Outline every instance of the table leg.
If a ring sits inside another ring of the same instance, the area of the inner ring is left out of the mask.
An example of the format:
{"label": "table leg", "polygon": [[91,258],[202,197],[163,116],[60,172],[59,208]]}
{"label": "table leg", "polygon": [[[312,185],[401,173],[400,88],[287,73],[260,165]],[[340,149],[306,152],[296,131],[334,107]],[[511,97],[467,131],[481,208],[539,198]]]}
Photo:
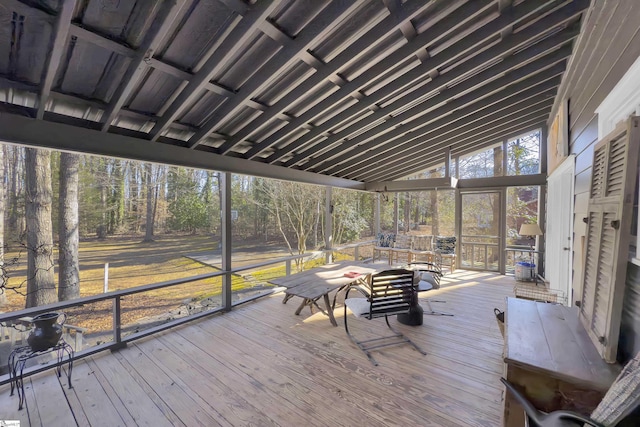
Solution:
{"label": "table leg", "polygon": [[303,300],[302,302],[295,312],[295,315],[299,315],[304,307],[307,305],[309,305],[309,301],[307,298],[303,298]]}
{"label": "table leg", "polygon": [[335,317],[334,318],[333,308],[330,302],[329,298],[328,293],[325,293],[323,297],[324,297],[324,300],[329,318],[332,325],[338,327]]}

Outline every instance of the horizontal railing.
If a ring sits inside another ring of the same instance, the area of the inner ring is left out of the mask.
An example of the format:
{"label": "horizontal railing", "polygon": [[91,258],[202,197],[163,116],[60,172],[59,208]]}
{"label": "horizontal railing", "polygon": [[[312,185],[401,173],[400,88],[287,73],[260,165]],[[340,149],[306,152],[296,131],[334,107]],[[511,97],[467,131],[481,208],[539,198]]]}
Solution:
{"label": "horizontal railing", "polygon": [[[358,259],[359,247],[370,245],[375,241],[371,240],[320,251],[288,256],[234,268],[227,271],[218,271],[185,278],[166,281],[79,298],[0,314],[0,324],[9,325],[19,322],[22,318],[32,317],[43,313],[62,310],[110,300],[113,305],[112,314],[113,326],[112,331],[113,341],[93,346],[76,352],[74,356],[75,360],[107,350],[114,350],[124,347],[128,343],[161,331],[169,329],[204,317],[228,311],[231,307],[221,307],[176,319],[146,329],[126,336],[122,336],[122,311],[121,302],[123,297],[172,287],[206,279],[236,274],[243,271],[252,270],[271,265],[285,263],[285,275],[292,275],[292,262],[318,256],[323,253],[327,255],[327,263],[331,260],[332,252],[353,248],[355,254],[354,259]],[[267,296],[281,289],[275,288],[232,303],[233,307]],[[55,366],[54,362],[25,369],[25,376],[40,372]],[[9,374],[0,376],[0,385],[10,383]]]}
{"label": "horizontal railing", "polygon": [[[499,247],[498,236],[484,235],[461,235],[461,256],[460,265],[465,268],[483,270],[498,270],[497,263],[496,264],[496,268],[489,268],[490,263],[489,258],[490,252],[489,248],[493,249],[496,256],[498,256]],[[476,261],[477,253],[482,253],[484,250],[484,256],[479,267]],[[494,240],[497,242],[481,242],[469,241],[466,239],[490,240]],[[480,252],[477,251],[479,247]]]}

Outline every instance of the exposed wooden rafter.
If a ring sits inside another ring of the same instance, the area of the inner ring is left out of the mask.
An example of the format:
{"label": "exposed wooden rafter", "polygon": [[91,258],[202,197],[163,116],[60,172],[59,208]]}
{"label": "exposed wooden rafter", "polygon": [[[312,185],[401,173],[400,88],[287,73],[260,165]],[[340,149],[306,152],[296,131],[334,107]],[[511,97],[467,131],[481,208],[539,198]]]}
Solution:
{"label": "exposed wooden rafter", "polygon": [[44,75],[40,86],[39,103],[37,113],[37,118],[41,120],[43,116],[53,83],[56,74],[64,52],[75,7],[78,0],[64,0],[61,10],[58,17],[55,29],[53,33],[51,47],[46,63]]}
{"label": "exposed wooden rafter", "polygon": [[[350,61],[354,60],[371,46],[373,40],[379,40],[397,29],[397,25],[408,21],[428,8],[429,4],[421,0],[410,0],[403,5],[401,10],[397,15],[389,16],[341,52],[330,62],[325,64],[313,56],[312,52],[303,52],[302,60],[317,70],[313,75],[285,95],[255,120],[235,133],[218,151],[222,154],[226,154],[236,145],[241,142],[256,129],[261,127],[268,121],[284,111],[294,102],[302,96],[309,92],[319,84],[329,77]],[[257,149],[253,149],[245,157],[252,158]]]}
{"label": "exposed wooden rafter", "polygon": [[238,17],[239,21],[227,36],[219,47],[209,58],[175,99],[167,111],[157,123],[150,133],[150,140],[156,141],[161,133],[169,127],[173,121],[196,101],[215,73],[224,67],[226,58],[233,55],[238,47],[248,42],[258,30],[259,24],[269,16],[277,5],[277,2],[259,0],[243,17]]}
{"label": "exposed wooden rafter", "polygon": [[141,45],[138,49],[128,66],[123,78],[115,92],[109,105],[102,119],[102,131],[107,131],[128,98],[137,86],[140,79],[147,70],[149,61],[175,21],[180,15],[180,11],[187,4],[187,0],[166,0],[162,3],[156,3],[156,7],[159,7],[158,15],[155,19],[150,29],[145,36]]}
{"label": "exposed wooden rafter", "polygon": [[[118,148],[101,148],[93,142],[88,147],[97,153],[321,184],[363,189],[354,183],[392,182],[441,164],[447,153],[455,157],[483,149],[547,121],[558,90],[590,0],[544,0],[538,1],[482,0],[432,1],[412,0],[297,2],[282,0],[167,0],[145,3],[109,2],[108,13],[99,12],[93,2],[82,8],[77,0],[59,1],[53,9],[47,2],[3,0],[0,13],[15,21],[0,81],[0,123],[15,115],[40,119],[37,129],[0,130],[15,141],[43,146],[46,132],[56,141],[50,147],[79,150],[89,137]],[[44,38],[35,28],[34,21],[47,26]]]}
{"label": "exposed wooden rafter", "polygon": [[279,71],[286,69],[304,53],[318,37],[324,36],[354,10],[363,4],[363,0],[349,2],[331,2],[306,26],[304,30],[277,52],[271,60],[261,68],[259,73],[243,85],[235,95],[221,106],[201,127],[199,131],[189,139],[189,146],[192,148],[196,146],[222,121],[234,113],[259,90],[275,79]]}

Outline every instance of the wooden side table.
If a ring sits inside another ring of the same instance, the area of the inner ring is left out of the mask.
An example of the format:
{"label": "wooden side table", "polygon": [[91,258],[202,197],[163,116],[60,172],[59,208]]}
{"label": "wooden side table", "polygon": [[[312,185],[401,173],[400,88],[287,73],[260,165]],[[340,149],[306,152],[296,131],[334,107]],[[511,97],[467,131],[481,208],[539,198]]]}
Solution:
{"label": "wooden side table", "polygon": [[[601,400],[621,369],[619,365],[608,364],[601,358],[578,319],[578,308],[508,297],[505,319],[504,377],[516,386],[538,409],[548,412],[559,409],[566,409],[589,415]],[[520,427],[525,425],[524,411],[511,394],[505,391],[503,425],[510,427]]]}
{"label": "wooden side table", "polygon": [[57,345],[41,351],[32,351],[29,346],[16,347],[10,354],[8,361],[9,374],[11,383],[11,390],[10,395],[13,395],[14,389],[17,390],[19,401],[19,411],[23,408],[25,397],[23,375],[24,369],[28,361],[39,356],[52,353],[56,354],[57,359],[56,370],[59,378],[61,375],[61,368],[65,354],[67,357],[68,369],[67,376],[69,388],[72,388],[71,376],[72,374],[74,349],[62,338]]}

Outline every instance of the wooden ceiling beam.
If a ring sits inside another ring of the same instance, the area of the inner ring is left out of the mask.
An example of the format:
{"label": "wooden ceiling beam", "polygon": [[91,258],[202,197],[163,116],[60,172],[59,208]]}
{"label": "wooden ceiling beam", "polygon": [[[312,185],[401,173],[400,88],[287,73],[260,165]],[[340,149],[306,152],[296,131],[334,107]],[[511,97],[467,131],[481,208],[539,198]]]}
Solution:
{"label": "wooden ceiling beam", "polygon": [[320,37],[327,34],[337,26],[356,9],[362,6],[364,0],[349,2],[331,2],[292,40],[281,49],[264,65],[260,68],[260,72],[255,75],[243,85],[233,97],[224,102],[202,126],[200,130],[189,139],[190,148],[194,148],[220,123],[243,108],[245,103],[249,100],[261,89],[276,79],[280,71],[288,68],[300,59],[301,55]]}
{"label": "wooden ceiling beam", "polygon": [[[384,160],[407,159],[423,151],[432,152],[437,149],[446,148],[445,143],[441,144],[433,142],[433,138],[438,138],[439,132],[439,128],[434,130],[424,131],[414,131],[402,134],[398,134],[396,139],[389,140],[383,145],[378,148],[373,155],[367,156],[368,163],[373,163]],[[538,95],[547,96],[555,93],[560,83],[560,76],[555,76],[548,78],[544,75],[545,80],[542,82],[540,77],[519,84],[512,88],[514,91],[521,92],[525,100],[533,95]],[[493,109],[494,105],[499,105],[500,100],[506,98],[514,100],[519,99],[515,97],[511,97],[503,92],[498,92],[486,99],[484,109],[490,108]],[[337,167],[334,169],[341,169],[339,174],[347,174],[347,170],[352,174],[357,170],[368,167],[365,163],[359,162],[360,164],[355,167],[343,168]],[[472,120],[477,119],[479,116],[473,116]],[[333,174],[326,170],[326,174]],[[488,114],[491,112],[485,111],[484,114]],[[353,165],[356,162],[349,162]],[[389,150],[394,150],[390,154]]]}
{"label": "wooden ceiling beam", "polygon": [[[303,52],[302,60],[310,66],[316,69],[315,73],[299,85],[295,87],[274,104],[265,112],[231,136],[218,152],[224,155],[253,132],[284,111],[293,103],[311,91],[345,65],[357,58],[371,46],[375,40],[379,40],[396,30],[398,24],[411,20],[421,13],[430,6],[428,2],[421,0],[409,0],[402,7],[401,12],[397,17],[393,16],[387,17],[361,37],[348,46],[328,63],[323,63],[311,52]],[[254,154],[246,156],[251,159]]]}
{"label": "wooden ceiling beam", "polygon": [[364,183],[295,170],[202,151],[192,150],[179,146],[162,143],[151,144],[148,140],[85,128],[79,126],[39,120],[12,113],[0,112],[0,140],[10,143],[66,151],[74,151],[90,154],[180,166],[206,170],[211,170],[320,185],[359,190],[364,190]]}
{"label": "wooden ceiling beam", "polygon": [[163,3],[154,3],[156,7],[160,7],[156,17],[144,38],[141,45],[130,62],[126,71],[120,83],[114,93],[111,101],[101,120],[103,132],[107,131],[130,95],[135,91],[138,86],[140,80],[148,70],[148,61],[151,59],[177,18],[181,16],[181,10],[187,6],[187,0],[170,0]]}
{"label": "wooden ceiling beam", "polygon": [[[472,83],[486,79],[488,75],[504,72],[562,45],[575,38],[580,33],[578,28],[567,29],[526,49],[512,56],[508,57],[513,51],[537,36],[543,34],[548,27],[536,26],[525,32],[514,35],[477,55],[464,64],[434,79],[423,86],[400,98],[391,104],[380,109],[336,133],[320,143],[324,146],[328,146],[345,138],[362,128],[366,128],[378,121],[392,116],[396,110],[403,109],[405,105],[411,105],[421,98],[444,92],[451,93],[447,86],[456,80],[473,74],[476,70],[482,69],[489,64],[494,63],[493,67],[470,79]],[[297,139],[296,144],[303,144],[310,139],[309,135],[314,137],[318,135],[320,130],[326,130],[340,122],[344,121],[360,112],[364,105],[359,103],[350,107],[310,132]],[[379,95],[373,94],[367,99],[366,104],[376,103],[390,92],[382,88]],[[289,166],[293,165],[308,157],[305,150],[300,152],[285,164]],[[282,157],[280,151],[267,158],[269,162]],[[421,104],[420,110],[427,108],[435,103],[430,99],[426,105]],[[379,129],[394,126],[389,121],[380,125]],[[407,81],[400,77],[395,84],[402,85]],[[506,58],[500,63],[495,64],[501,58]],[[563,15],[561,21],[569,18]]]}
{"label": "wooden ceiling beam", "polygon": [[[301,136],[292,143],[278,150],[266,159],[270,163],[274,163],[293,151],[303,147],[306,143],[332,127],[348,121],[354,116],[406,86],[448,63],[452,63],[466,54],[471,52],[477,46],[496,36],[503,27],[516,23],[542,8],[545,4],[538,3],[534,4],[522,4],[484,25],[467,37],[460,40],[445,50],[430,58],[421,65],[413,69],[396,79],[391,83],[367,97],[366,102],[358,103],[339,114],[327,120],[309,133]],[[411,54],[418,48],[412,44],[418,42],[431,31],[438,34],[446,30],[440,27],[453,28],[465,22],[465,14],[461,16],[456,12],[435,25],[424,33],[419,35],[406,45],[413,47],[406,52],[401,48],[378,64],[385,70],[406,59],[406,55],[398,56],[401,52]],[[312,119],[311,115],[320,113],[342,99],[339,90],[302,115],[308,122]],[[505,43],[505,48],[510,42],[514,48],[527,42],[532,37],[536,37],[552,25],[550,22],[547,26],[539,26],[520,35]],[[351,82],[350,92],[357,89],[358,82],[365,84],[375,78],[372,70],[384,72],[373,67]],[[261,143],[258,149],[267,144],[273,145],[278,142],[276,138],[285,131],[285,127]],[[566,18],[563,13],[556,16],[554,25]],[[373,116],[377,119],[386,115],[377,111]],[[368,123],[373,123],[368,116],[364,120]],[[506,52],[502,51],[494,56],[498,57]],[[492,52],[500,51],[500,47],[492,50]],[[427,82],[426,86],[436,88]],[[478,60],[478,66],[482,64],[482,60]],[[456,17],[458,21],[449,21]],[[427,42],[432,37],[427,37]],[[486,56],[481,57],[487,60]],[[575,15],[575,11],[570,12]]]}
{"label": "wooden ceiling beam", "polygon": [[[285,163],[286,166],[291,166],[310,156],[305,152],[312,148],[315,152],[340,141],[343,147],[346,141],[341,141],[352,133],[368,127],[378,121],[393,115],[394,111],[414,103],[422,97],[449,91],[447,85],[464,76],[472,75],[475,70],[481,69],[487,65],[504,57],[533,39],[548,31],[549,26],[559,25],[574,17],[576,12],[572,9],[564,9],[546,20],[544,25],[538,24],[508,38],[470,59],[463,64],[434,79],[430,82],[400,98],[391,104],[357,121],[321,142],[319,146],[313,146],[301,152]],[[565,30],[510,57],[486,71],[482,75],[474,76],[471,82],[486,80],[488,75],[506,71],[510,68],[507,63],[514,67],[565,43],[579,35],[578,27]],[[359,113],[367,105],[371,105],[389,95],[390,89],[383,88],[369,97],[365,102],[353,105],[295,141],[295,147],[287,146],[268,157],[268,162],[273,163],[294,148],[300,147],[319,135],[321,131],[325,131]],[[400,88],[419,76],[421,66],[411,70],[393,84]],[[421,104],[420,108],[413,108],[417,112],[437,103],[433,100],[443,101],[441,96],[427,101],[427,105]],[[395,123],[387,121],[376,128],[394,127]],[[433,61],[438,61],[438,56],[445,54],[444,52],[432,59],[425,68],[433,66]]]}
{"label": "wooden ceiling beam", "polygon": [[66,49],[70,26],[77,0],[64,0],[52,37],[52,41],[48,54],[44,69],[44,74],[40,84],[40,89],[37,112],[36,115],[37,119],[42,120],[46,106],[52,87],[54,79],[59,67],[63,54]]}
{"label": "wooden ceiling beam", "polygon": [[[390,140],[409,133],[418,134],[424,126],[459,109],[475,104],[478,110],[486,107],[493,98],[485,99],[496,92],[501,93],[503,97],[512,95],[561,73],[565,70],[566,53],[561,50],[554,54],[543,57],[511,72],[457,98],[450,97],[446,91],[433,99],[433,106],[445,102],[441,107],[434,109],[412,121],[405,122],[402,115],[390,119],[385,134],[374,128],[355,137],[341,144],[339,148],[339,153],[324,153],[311,161],[301,166],[301,169],[309,170],[314,166],[322,162],[331,162],[338,165],[352,156],[352,150],[365,151],[384,145]],[[451,89],[458,94],[460,90],[454,90],[459,86],[455,86]]]}
{"label": "wooden ceiling beam", "polygon": [[454,149],[465,142],[474,143],[484,136],[497,134],[504,128],[510,128],[522,121],[543,120],[540,118],[548,115],[554,99],[550,98],[539,103],[501,117],[494,115],[488,116],[486,122],[474,123],[461,127],[460,131],[430,139],[428,143],[434,146],[426,149],[404,152],[403,155],[393,155],[384,160],[374,162],[375,166],[367,168],[362,168],[360,172],[351,174],[343,174],[347,176],[369,175],[377,173],[398,173],[393,168],[418,163],[425,160],[422,156],[426,155],[430,157],[437,153],[441,153],[448,149],[453,153]]}
{"label": "wooden ceiling beam", "polygon": [[[390,156],[389,150],[392,145],[394,150],[393,155],[406,153],[415,147],[412,142],[419,142],[451,132],[466,124],[478,122],[483,122],[485,117],[494,112],[505,115],[524,109],[529,105],[537,104],[553,96],[559,83],[559,79],[552,79],[511,96],[505,97],[503,93],[498,93],[486,99],[486,103],[490,108],[479,109],[474,105],[458,110],[435,121],[420,130],[420,137],[413,137],[409,135],[402,141],[394,140],[386,144],[367,151],[367,160],[376,161],[381,158]],[[341,174],[352,174],[366,167],[367,162],[361,158],[352,158],[336,164],[322,172],[332,175]]]}
{"label": "wooden ceiling beam", "polygon": [[[527,116],[516,116],[510,121],[499,126],[492,126],[485,128],[483,132],[470,136],[455,143],[448,143],[453,148],[458,144],[465,143],[472,144],[475,150],[479,150],[498,142],[506,134],[511,134],[534,124],[538,124],[545,121],[549,114],[551,107],[549,106],[539,111],[532,113]],[[357,176],[366,177],[366,181],[391,180],[395,180],[407,177],[426,169],[425,164],[436,156],[443,156],[444,149],[440,150],[423,151],[412,156],[407,160],[406,158],[388,162],[385,167],[377,167]]]}
{"label": "wooden ceiling beam", "polygon": [[238,48],[249,42],[259,28],[262,21],[266,20],[278,5],[278,2],[273,2],[266,0],[260,0],[249,9],[245,15],[239,18],[237,23],[220,45],[206,61],[176,98],[150,132],[150,140],[155,141],[173,122],[199,99],[205,87],[219,70],[226,65],[226,60],[237,52]]}
{"label": "wooden ceiling beam", "polygon": [[[311,122],[314,118],[339,104],[376,78],[414,54],[417,50],[440,40],[458,27],[493,5],[492,2],[483,0],[466,3],[457,10],[455,16],[449,15],[437,22],[431,27],[374,65],[362,74],[355,78],[299,116],[260,143],[254,145],[245,155],[247,159],[252,159],[265,150],[271,147],[306,123]],[[421,73],[414,78],[421,77]],[[326,129],[318,132],[323,133]],[[372,44],[376,40],[371,40]],[[391,86],[396,87],[395,83]]]}

